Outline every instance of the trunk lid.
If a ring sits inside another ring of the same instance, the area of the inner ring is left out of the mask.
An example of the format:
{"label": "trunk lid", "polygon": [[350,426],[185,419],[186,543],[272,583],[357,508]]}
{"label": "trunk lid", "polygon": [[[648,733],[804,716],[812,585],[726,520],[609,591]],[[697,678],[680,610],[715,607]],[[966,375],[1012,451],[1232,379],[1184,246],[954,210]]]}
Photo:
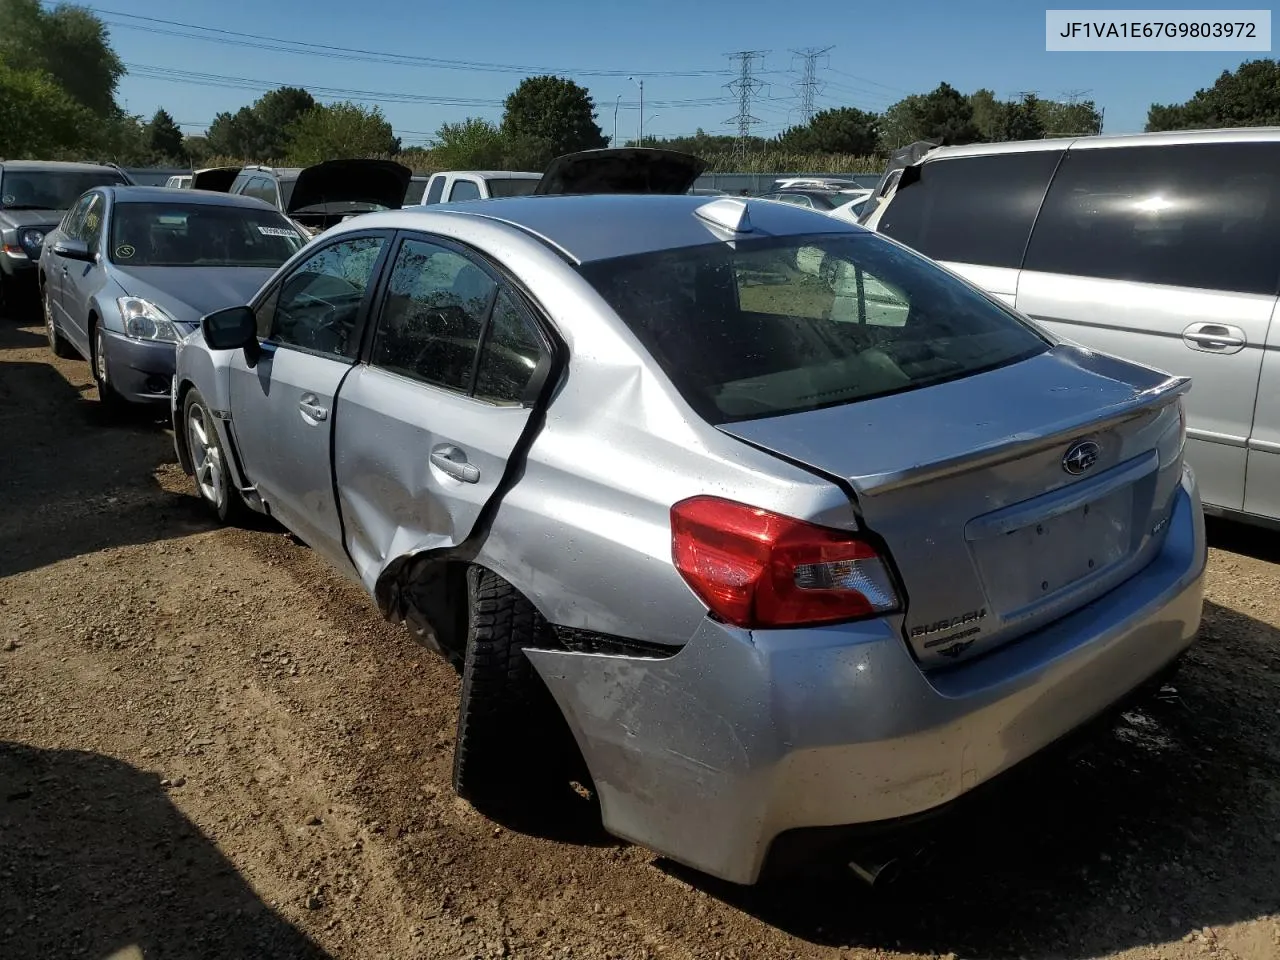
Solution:
{"label": "trunk lid", "polygon": [[190,189],[194,189],[224,193],[229,190],[242,168],[238,166],[223,166],[197,170],[193,172]]}
{"label": "trunk lid", "polygon": [[1063,343],[1035,357],[970,377],[907,392],[780,417],[723,424],[720,429],[744,441],[837,478],[852,488],[866,527],[883,538],[907,594],[904,631],[914,653],[924,667],[943,667],[993,649],[1098,597],[1132,575],[1154,556],[1162,540],[1182,470],[1182,428],[1179,401],[1191,382]]}
{"label": "trunk lid", "polygon": [[705,169],[706,163],[697,157],[672,150],[649,148],[607,148],[564,155],[553,160],[544,173],[534,193],[539,195],[628,194],[686,194]]}
{"label": "trunk lid", "polygon": [[304,169],[299,173],[288,199],[286,213],[294,215],[309,208],[329,205],[329,213],[334,213],[333,204],[363,204],[398,210],[402,206],[412,174],[410,169],[394,161],[374,159],[337,159],[319,163]]}

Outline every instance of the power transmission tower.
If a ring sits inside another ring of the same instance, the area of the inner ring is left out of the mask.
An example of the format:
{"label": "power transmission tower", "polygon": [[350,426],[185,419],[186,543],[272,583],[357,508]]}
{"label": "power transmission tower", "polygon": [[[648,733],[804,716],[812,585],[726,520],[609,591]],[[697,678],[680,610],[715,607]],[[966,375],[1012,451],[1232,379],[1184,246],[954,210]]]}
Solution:
{"label": "power transmission tower", "polygon": [[809,48],[791,51],[795,57],[800,58],[803,63],[802,78],[799,82],[800,113],[804,124],[808,124],[816,113],[814,102],[818,90],[817,71],[817,61],[834,48],[829,46],[825,48]]}
{"label": "power transmission tower", "polygon": [[761,62],[768,51],[741,51],[727,55],[738,64],[738,77],[725,86],[738,97],[738,114],[725,122],[736,123],[738,130],[738,154],[740,159],[745,158],[751,126],[763,122],[751,114],[752,101],[765,84],[755,75],[757,61]]}

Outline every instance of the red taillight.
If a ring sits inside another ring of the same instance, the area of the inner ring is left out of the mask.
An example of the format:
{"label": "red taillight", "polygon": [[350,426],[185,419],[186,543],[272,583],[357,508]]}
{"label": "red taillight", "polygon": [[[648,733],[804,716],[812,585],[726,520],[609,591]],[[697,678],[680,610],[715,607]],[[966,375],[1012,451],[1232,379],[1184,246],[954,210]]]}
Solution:
{"label": "red taillight", "polygon": [[701,495],[678,503],[671,510],[673,560],[678,571],[715,616],[743,628],[809,625],[873,616],[897,609],[899,602],[885,563],[873,547],[847,532],[823,527],[736,502]]}

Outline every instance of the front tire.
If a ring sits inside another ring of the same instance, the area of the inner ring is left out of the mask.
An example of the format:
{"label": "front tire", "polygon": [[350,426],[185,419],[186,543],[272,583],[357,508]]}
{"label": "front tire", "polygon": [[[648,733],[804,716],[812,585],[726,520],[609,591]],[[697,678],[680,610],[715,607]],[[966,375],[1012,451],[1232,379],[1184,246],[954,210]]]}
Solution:
{"label": "front tire", "polygon": [[222,524],[235,525],[244,520],[248,510],[232,480],[226,455],[208,407],[201,394],[194,387],[186,395],[183,403],[182,427],[193,468],[197,494]]}
{"label": "front tire", "polygon": [[475,566],[468,571],[469,617],[452,777],[456,793],[483,813],[494,814],[559,812],[572,797],[571,779],[575,774],[576,746],[556,703],[524,653],[525,648],[549,646],[549,628],[541,614],[515,587],[490,571]]}
{"label": "front tire", "polygon": [[60,359],[78,359],[79,355],[57,328],[47,290],[42,288],[41,293],[41,301],[47,338],[51,352]]}
{"label": "front tire", "polygon": [[92,327],[90,365],[92,374],[98,391],[100,405],[107,414],[118,414],[125,406],[126,402],[109,381],[109,368],[106,352],[106,339],[101,323],[95,323]]}

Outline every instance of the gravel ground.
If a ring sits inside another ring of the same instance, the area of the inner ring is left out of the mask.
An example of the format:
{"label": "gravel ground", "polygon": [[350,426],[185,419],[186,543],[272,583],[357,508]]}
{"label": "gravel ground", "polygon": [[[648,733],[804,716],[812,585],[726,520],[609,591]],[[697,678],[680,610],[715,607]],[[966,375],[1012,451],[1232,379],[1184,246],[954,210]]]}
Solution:
{"label": "gravel ground", "polygon": [[1028,958],[1278,958],[1280,946],[1280,535],[1215,525],[1204,634],[1171,692],[1093,739],[1085,753],[1049,766],[950,823],[931,867],[882,892],[829,874],[744,891],[689,874],[640,849],[603,838],[586,822],[539,834],[484,819],[450,793],[449,777],[458,684],[455,674],[378,617],[367,598],[278,528],[215,529],[174,462],[170,434],[161,422],[103,420],[85,363],[53,361],[34,316],[0,322],[0,956],[7,958],[562,958]]}

